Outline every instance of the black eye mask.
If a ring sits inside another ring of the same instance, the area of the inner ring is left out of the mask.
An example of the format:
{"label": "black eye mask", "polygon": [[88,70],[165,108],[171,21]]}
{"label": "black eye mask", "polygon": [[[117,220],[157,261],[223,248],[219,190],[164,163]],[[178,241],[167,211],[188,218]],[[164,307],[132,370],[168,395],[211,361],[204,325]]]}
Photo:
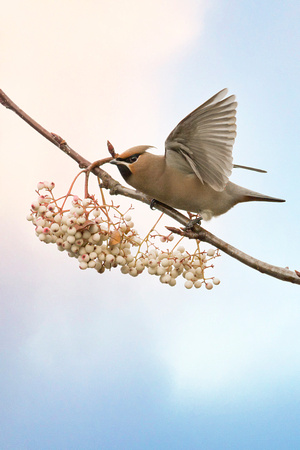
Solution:
{"label": "black eye mask", "polygon": [[135,162],[136,162],[140,155],[141,154],[136,154],[132,155],[124,159],[120,158],[116,158],[117,161],[121,161],[131,164]]}

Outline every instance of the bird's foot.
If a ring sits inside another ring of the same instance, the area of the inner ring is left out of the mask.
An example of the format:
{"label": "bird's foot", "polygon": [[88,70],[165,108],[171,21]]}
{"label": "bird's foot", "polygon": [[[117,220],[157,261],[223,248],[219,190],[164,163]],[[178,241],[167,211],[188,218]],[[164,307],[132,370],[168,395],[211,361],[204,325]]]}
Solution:
{"label": "bird's foot", "polygon": [[188,224],[185,226],[185,230],[190,230],[195,226],[193,225],[197,225],[201,226],[201,220],[203,219],[201,215],[200,215],[195,218],[189,220]]}
{"label": "bird's foot", "polygon": [[161,204],[162,206],[162,203],[155,199],[152,199],[150,205],[150,209],[152,210],[156,209],[156,205]]}

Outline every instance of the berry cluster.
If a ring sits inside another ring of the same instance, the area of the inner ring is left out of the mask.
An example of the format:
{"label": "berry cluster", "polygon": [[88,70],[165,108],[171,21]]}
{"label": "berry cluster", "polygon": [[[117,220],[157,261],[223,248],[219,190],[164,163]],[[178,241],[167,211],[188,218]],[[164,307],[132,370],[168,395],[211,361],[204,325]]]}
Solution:
{"label": "berry cluster", "polygon": [[[54,182],[39,182],[37,188],[38,199],[32,203],[30,213],[26,218],[35,225],[35,232],[41,242],[48,243],[55,243],[59,251],[67,251],[68,255],[78,259],[80,269],[94,268],[100,273],[113,268],[120,267],[121,272],[135,277],[147,270],[149,274],[159,276],[160,282],[175,287],[177,278],[181,275],[185,280],[185,286],[188,290],[193,287],[199,288],[203,285],[209,290],[220,283],[219,278],[205,278],[205,269],[212,267],[211,260],[218,256],[218,252],[213,249],[207,251],[200,251],[199,241],[196,241],[196,250],[190,254],[180,243],[183,237],[170,249],[162,250],[157,244],[157,237],[161,243],[170,243],[175,239],[172,233],[166,236],[157,232],[156,227],[159,219],[143,240],[134,228],[134,224],[129,213],[132,208],[122,214],[115,205],[100,204],[93,196],[82,200],[69,192],[66,196],[56,199],[53,195]],[[67,200],[71,200],[71,205],[66,206]]]}

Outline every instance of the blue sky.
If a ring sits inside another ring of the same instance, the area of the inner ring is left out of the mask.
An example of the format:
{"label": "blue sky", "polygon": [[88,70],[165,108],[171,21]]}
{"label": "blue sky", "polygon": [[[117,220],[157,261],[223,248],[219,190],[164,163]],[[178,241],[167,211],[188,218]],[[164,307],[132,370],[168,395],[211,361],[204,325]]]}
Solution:
{"label": "blue sky", "polygon": [[[224,255],[215,262],[215,274],[222,282],[212,290],[186,290],[181,283],[171,289],[146,274],[134,279],[115,272],[100,274],[79,270],[74,260],[37,240],[32,226],[26,219],[37,182],[46,179],[55,181],[57,194],[64,194],[77,171],[75,164],[3,106],[0,110],[1,202],[0,404],[1,426],[0,447],[4,449],[268,449],[295,449],[300,447],[299,418],[300,414],[299,287],[263,275]],[[273,264],[299,270],[299,71],[299,7],[295,2],[177,1],[72,2],[56,0],[50,3],[12,0],[4,8],[1,35],[0,88],[47,129],[63,136],[73,148],[92,161],[106,155],[106,139],[110,140],[119,152],[133,145],[152,144],[162,153],[165,138],[182,118],[216,92],[227,86],[239,102],[237,117],[238,134],[234,150],[234,162],[268,169],[265,175],[235,170],[231,180],[251,189],[286,199],[284,204],[240,204],[225,215],[206,223],[205,227],[241,250]],[[141,230],[150,228],[158,214],[144,205],[135,204],[134,219]],[[120,179],[115,167],[108,167],[110,174]]]}

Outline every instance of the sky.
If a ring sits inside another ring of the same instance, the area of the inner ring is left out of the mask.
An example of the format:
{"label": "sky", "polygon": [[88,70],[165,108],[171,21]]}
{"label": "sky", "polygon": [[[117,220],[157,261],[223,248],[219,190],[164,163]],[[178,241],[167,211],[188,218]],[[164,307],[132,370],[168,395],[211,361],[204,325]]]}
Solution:
{"label": "sky", "polygon": [[[261,274],[224,254],[216,260],[214,273],[222,282],[212,290],[184,288],[182,281],[172,288],[145,274],[135,278],[112,271],[100,275],[94,270],[79,271],[77,261],[36,239],[32,224],[26,220],[39,180],[55,181],[57,195],[64,195],[78,171],[76,164],[11,112],[0,106],[1,197],[0,408],[1,426],[0,447],[6,450],[69,449],[205,449],[298,449],[300,445],[300,364],[299,347],[300,287]],[[237,206],[225,215],[204,224],[205,228],[241,250],[271,264],[299,270],[299,145],[300,7],[293,1],[277,1],[165,0],[108,2],[87,0],[41,2],[10,0],[2,9],[0,40],[0,88],[17,104],[47,129],[60,135],[77,151],[91,161],[107,156],[106,139],[110,140],[118,152],[139,144],[154,145],[157,153],[163,153],[165,139],[180,120],[215,93],[226,87],[238,98],[237,120],[238,132],[233,154],[235,163],[267,169],[267,175],[236,170],[231,180],[258,192],[287,199],[284,204],[252,203]],[[141,231],[150,228],[158,216],[145,205],[117,198],[123,208],[134,205],[134,221]],[[109,174],[122,181],[115,167],[108,167]],[[163,224],[174,224],[167,217]]]}

